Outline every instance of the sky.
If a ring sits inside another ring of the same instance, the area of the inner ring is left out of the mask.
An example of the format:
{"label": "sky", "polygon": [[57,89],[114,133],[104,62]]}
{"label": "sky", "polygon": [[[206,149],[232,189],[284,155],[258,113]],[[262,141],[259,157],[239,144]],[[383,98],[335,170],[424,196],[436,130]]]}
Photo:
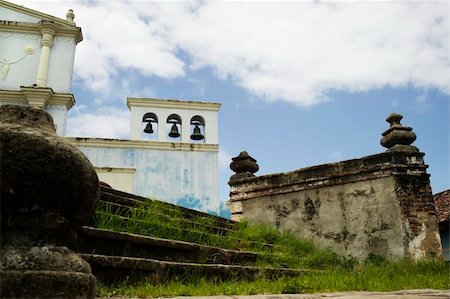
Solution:
{"label": "sky", "polygon": [[13,0],[12,2],[65,19],[68,8],[74,9],[76,25],[82,28],[84,39],[77,47],[72,90],[78,103],[69,113],[67,136],[129,138],[129,113],[126,103],[126,97],[148,97],[219,102],[223,104],[219,114],[219,132],[220,198],[224,201],[228,200],[231,158],[245,150],[258,161],[260,169],[257,175],[291,171],[304,167],[356,158],[379,153],[385,150],[380,144],[381,135],[390,125],[384,120],[392,112],[403,114],[402,124],[412,127],[418,138],[414,144],[424,153],[434,194],[450,188],[449,133],[450,94],[449,21],[449,1],[314,1],[261,2],[177,1],[35,1]]}

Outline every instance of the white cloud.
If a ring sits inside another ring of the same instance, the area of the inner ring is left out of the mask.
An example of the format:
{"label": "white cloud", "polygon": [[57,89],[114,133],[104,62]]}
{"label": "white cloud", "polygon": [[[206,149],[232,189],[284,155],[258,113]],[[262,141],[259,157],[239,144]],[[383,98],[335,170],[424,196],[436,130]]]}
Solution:
{"label": "white cloud", "polygon": [[129,133],[130,119],[130,114],[128,110],[124,109],[120,109],[113,107],[103,107],[100,109],[93,111],[88,111],[86,106],[77,106],[72,109],[69,114],[67,129],[68,128],[66,136],[85,137],[110,138],[128,138]]}
{"label": "white cloud", "polygon": [[[449,94],[448,73],[450,64],[448,55],[449,23],[448,3],[444,1],[428,2],[405,1],[401,2],[208,2],[93,1],[71,2],[58,2],[20,1],[27,6],[63,17],[69,6],[75,10],[77,24],[82,27],[85,39],[77,48],[75,74],[83,80],[87,87],[96,92],[118,90],[113,80],[124,70],[134,70],[145,76],[157,76],[163,78],[183,77],[187,66],[193,69],[211,67],[219,78],[231,78],[233,82],[250,92],[267,100],[286,100],[302,106],[310,106],[326,100],[328,92],[333,90],[354,91],[364,91],[385,86],[412,86],[425,89],[435,87]],[[191,57],[189,62],[180,59],[180,49]]]}
{"label": "white cloud", "polygon": [[387,85],[404,86],[410,84],[421,87],[435,86],[449,92],[446,74],[449,68],[448,53],[448,14],[445,3],[328,3],[295,2],[291,3],[220,3],[214,2],[200,7],[193,16],[172,23],[174,37],[183,49],[191,53],[196,67],[213,66],[221,77],[229,76],[246,89],[269,100],[284,99],[306,107],[327,99],[327,91],[334,89],[350,91],[362,91]]}
{"label": "white cloud", "polygon": [[[184,62],[177,57],[175,46],[165,36],[165,29],[163,24],[153,22],[148,19],[144,19],[139,2],[112,1],[12,1],[19,4],[65,19],[65,14],[69,8],[74,9],[76,26],[82,26],[84,40],[77,45],[75,69],[75,75],[82,80],[88,89],[104,95],[110,94],[112,89],[117,89],[113,84],[113,77],[118,76],[123,69],[133,69],[147,76],[156,76],[164,78],[172,78],[184,75]],[[153,10],[154,3],[150,2],[144,2],[147,10]]]}
{"label": "white cloud", "polygon": [[219,150],[219,169],[222,170],[229,170],[229,166],[232,160],[232,156],[229,154],[227,150],[222,147]]}

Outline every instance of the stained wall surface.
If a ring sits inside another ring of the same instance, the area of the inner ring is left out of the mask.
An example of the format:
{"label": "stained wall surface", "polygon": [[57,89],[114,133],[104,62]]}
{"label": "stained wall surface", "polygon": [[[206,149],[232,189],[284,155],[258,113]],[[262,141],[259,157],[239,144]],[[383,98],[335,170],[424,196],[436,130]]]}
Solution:
{"label": "stained wall surface", "polygon": [[[190,151],[191,144],[186,145],[173,143],[174,149],[151,148],[151,144],[162,146],[159,142],[142,141],[138,145],[146,145],[141,147],[124,140],[118,143],[123,147],[103,147],[99,145],[91,146],[82,143],[88,139],[83,139],[77,143],[75,138],[69,138],[89,159],[97,169],[102,168],[106,169],[111,168],[107,182],[112,186],[119,186],[124,184],[124,172],[117,169],[129,169],[126,181],[133,185],[121,190],[145,197],[153,198],[193,209],[219,214],[221,207],[221,203],[219,199],[218,180],[218,150],[201,150],[208,146],[200,144],[195,146],[197,151]],[[114,171],[118,174],[114,178]]]}
{"label": "stained wall surface", "polygon": [[346,254],[350,252],[357,257],[364,257],[369,252],[384,256],[404,256],[403,235],[401,213],[399,204],[394,195],[394,182],[392,178],[387,177],[374,180],[321,188],[246,200],[242,202],[242,209],[246,211],[253,211],[244,216],[252,221],[263,222],[267,224],[274,224],[283,231],[289,231],[298,236],[312,240],[321,247],[330,247],[339,253]]}
{"label": "stained wall surface", "polygon": [[312,240],[321,247],[329,247],[340,254],[363,258],[373,254],[395,259],[407,257],[419,259],[429,256],[442,256],[442,251],[435,208],[428,175],[426,171],[427,166],[423,162],[424,153],[387,152],[357,159],[315,166],[290,172],[259,176],[250,175],[232,176],[230,180],[230,208],[233,220],[247,219],[252,222],[272,225],[283,231],[288,231],[300,238]]}

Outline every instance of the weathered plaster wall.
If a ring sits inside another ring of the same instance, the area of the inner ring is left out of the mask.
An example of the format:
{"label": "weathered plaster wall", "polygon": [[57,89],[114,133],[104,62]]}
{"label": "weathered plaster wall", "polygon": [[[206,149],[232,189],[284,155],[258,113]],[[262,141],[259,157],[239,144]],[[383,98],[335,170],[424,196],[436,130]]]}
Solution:
{"label": "weathered plaster wall", "polygon": [[100,181],[108,184],[111,188],[125,192],[129,193],[133,193],[133,185],[134,175],[135,169],[131,168],[123,168],[101,167],[97,167],[95,170],[97,174]]}
{"label": "weathered plaster wall", "polygon": [[422,153],[410,153],[388,152],[358,159],[300,169],[293,172],[268,175],[256,177],[248,174],[243,177],[238,176],[230,180],[230,209],[234,220],[245,218],[253,222],[271,224],[284,231],[289,231],[300,237],[309,239],[323,247],[331,247],[338,253],[363,258],[372,253],[396,259],[404,257],[421,258],[427,255],[442,255],[433,200]]}
{"label": "weathered plaster wall", "polygon": [[[41,52],[40,37],[40,33],[34,33],[7,31],[0,31],[0,61],[2,61],[1,68],[6,60],[9,64],[9,69],[7,73],[0,73],[0,89],[9,90],[20,90],[20,86],[30,86],[36,82],[36,78]],[[61,93],[70,93],[72,78],[76,44],[74,37],[60,36],[56,35],[53,42],[53,46],[51,50],[49,65],[47,86],[52,88],[54,92]],[[33,53],[29,54],[24,54],[27,49],[33,49]]]}
{"label": "weathered plaster wall", "polygon": [[[124,140],[120,141],[95,139],[102,141],[103,145],[99,144],[88,145],[90,138],[67,138],[82,151],[96,168],[119,168],[134,169],[132,180],[132,193],[137,195],[154,198],[183,206],[189,208],[219,214],[221,205],[219,198],[218,181],[218,148],[209,149],[208,145],[200,144],[188,144],[172,143],[173,149],[169,143],[139,141],[135,142]],[[168,145],[165,149],[160,147]],[[115,183],[106,181],[112,185]],[[129,192],[131,190],[121,190]]]}
{"label": "weathered plaster wall", "polygon": [[369,252],[385,256],[403,256],[403,251],[402,232],[402,223],[399,217],[400,207],[394,196],[394,183],[392,178],[387,177],[369,181],[365,181],[289,193],[252,199],[241,202],[243,210],[254,211],[244,216],[252,221],[263,222],[269,224],[274,223],[276,227],[284,231],[289,231],[299,236],[312,240],[321,247],[331,247],[338,252],[345,254],[350,253],[355,256],[362,257]]}

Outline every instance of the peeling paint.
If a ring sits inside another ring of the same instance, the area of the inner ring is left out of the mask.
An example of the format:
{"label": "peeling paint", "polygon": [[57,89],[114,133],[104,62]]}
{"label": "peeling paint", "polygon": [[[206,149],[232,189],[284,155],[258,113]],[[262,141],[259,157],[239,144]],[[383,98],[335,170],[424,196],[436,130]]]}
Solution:
{"label": "peeling paint", "polygon": [[189,208],[217,214],[224,213],[219,197],[218,182],[218,152],[177,151],[134,148],[118,148],[78,147],[89,159],[95,167],[124,168],[134,168],[132,192],[137,195],[154,198]]}

